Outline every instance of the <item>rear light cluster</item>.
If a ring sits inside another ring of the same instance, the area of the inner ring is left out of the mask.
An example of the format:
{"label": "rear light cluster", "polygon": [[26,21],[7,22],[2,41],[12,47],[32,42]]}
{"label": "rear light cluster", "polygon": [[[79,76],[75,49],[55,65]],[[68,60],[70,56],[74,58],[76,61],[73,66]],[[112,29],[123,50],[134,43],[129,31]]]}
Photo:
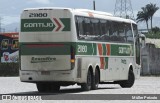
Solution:
{"label": "rear light cluster", "polygon": [[74,48],[75,47],[71,46],[71,61],[70,59],[71,64],[71,68],[72,70],[75,66],[75,53]]}

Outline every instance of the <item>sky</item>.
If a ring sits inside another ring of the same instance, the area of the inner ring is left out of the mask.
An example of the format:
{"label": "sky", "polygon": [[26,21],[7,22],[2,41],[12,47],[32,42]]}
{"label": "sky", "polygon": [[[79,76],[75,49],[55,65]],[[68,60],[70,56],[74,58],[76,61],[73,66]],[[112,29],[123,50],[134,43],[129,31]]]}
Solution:
{"label": "sky", "polygon": [[[16,23],[20,21],[20,15],[23,10],[23,9],[28,8],[45,7],[63,7],[76,8],[93,9],[93,0],[0,0],[0,16],[2,19],[1,21],[3,25],[2,26],[8,25],[14,23]],[[103,11],[108,12],[113,14],[114,12],[114,11],[116,0],[95,0],[96,4],[96,10],[101,11]],[[141,10],[141,7],[144,7],[146,4],[153,3],[160,7],[160,0],[131,0],[133,10],[135,18],[137,13],[137,12]],[[160,17],[160,10],[158,10],[154,16],[156,17]]]}

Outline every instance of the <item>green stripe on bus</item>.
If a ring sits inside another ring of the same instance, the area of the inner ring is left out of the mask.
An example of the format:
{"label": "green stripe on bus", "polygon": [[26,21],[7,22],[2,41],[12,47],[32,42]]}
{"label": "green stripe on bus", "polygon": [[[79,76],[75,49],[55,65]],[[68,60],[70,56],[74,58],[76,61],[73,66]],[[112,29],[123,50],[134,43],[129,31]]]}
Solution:
{"label": "green stripe on bus", "polygon": [[21,55],[70,55],[70,47],[69,46],[61,47],[27,47],[28,45],[27,46],[25,45],[21,47]]}
{"label": "green stripe on bus", "polygon": [[105,57],[105,69],[108,69],[108,57]]}
{"label": "green stripe on bus", "polygon": [[111,55],[114,56],[131,56],[132,55],[131,52],[131,46],[129,45],[121,45],[111,44]]}
{"label": "green stripe on bus", "polygon": [[20,54],[23,55],[70,55],[71,53],[70,54],[71,48],[71,46],[69,44],[71,43],[66,43],[66,45],[65,45],[61,43],[20,43]]}
{"label": "green stripe on bus", "polygon": [[[20,49],[21,55],[39,55],[66,55],[70,54],[71,48],[72,45],[72,48],[75,48],[75,52],[74,50],[75,55],[87,55],[85,56],[94,55],[98,55],[97,43],[92,43],[76,42],[58,42],[60,43],[54,42],[49,43],[45,42],[47,43],[20,43]],[[123,45],[111,44],[110,47],[110,56],[134,56],[133,45]],[[107,56],[106,43],[102,44],[103,50],[103,56]],[[45,48],[45,44],[48,45],[49,44],[48,48],[47,46]],[[34,46],[36,48],[33,48]],[[37,45],[38,47],[35,46]],[[58,45],[60,46],[55,46]],[[33,47],[32,46],[33,44]],[[64,46],[61,46],[62,45]]]}
{"label": "green stripe on bus", "polygon": [[94,49],[95,51],[95,46],[93,45],[91,44],[93,43],[76,43],[76,55],[95,55]]}
{"label": "green stripe on bus", "polygon": [[93,55],[97,55],[97,51],[98,53],[97,48],[97,44],[96,43],[92,43],[94,53],[93,51]]}
{"label": "green stripe on bus", "polygon": [[61,22],[63,23],[64,27],[62,31],[71,31],[71,22],[70,18],[60,18]]}
{"label": "green stripe on bus", "polygon": [[103,49],[103,55],[106,55],[107,54],[106,51],[107,53],[106,48],[106,44],[104,44],[102,45]]}

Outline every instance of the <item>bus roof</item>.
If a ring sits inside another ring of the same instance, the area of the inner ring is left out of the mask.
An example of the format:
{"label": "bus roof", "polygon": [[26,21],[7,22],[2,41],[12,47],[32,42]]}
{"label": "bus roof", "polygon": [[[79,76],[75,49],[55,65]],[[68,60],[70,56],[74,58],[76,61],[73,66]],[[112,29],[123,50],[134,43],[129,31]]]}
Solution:
{"label": "bus roof", "polygon": [[92,10],[86,9],[76,9],[77,12],[84,12],[88,13],[88,12],[96,14],[109,16],[114,16],[110,13],[99,11]]}
{"label": "bus roof", "polygon": [[110,13],[99,11],[92,10],[86,9],[75,9],[71,8],[59,7],[41,7],[39,8],[30,8],[24,9],[24,11],[33,10],[57,10],[55,9],[62,10],[68,10],[74,15],[84,16],[88,17],[92,16],[93,18],[97,18],[110,20],[114,21],[123,22],[136,24],[136,22],[130,19],[128,19],[117,17],[114,16]]}
{"label": "bus roof", "polygon": [[39,8],[28,8],[24,9],[24,11],[33,10],[52,10],[57,9],[68,10],[72,10],[72,8],[59,7],[41,7]]}

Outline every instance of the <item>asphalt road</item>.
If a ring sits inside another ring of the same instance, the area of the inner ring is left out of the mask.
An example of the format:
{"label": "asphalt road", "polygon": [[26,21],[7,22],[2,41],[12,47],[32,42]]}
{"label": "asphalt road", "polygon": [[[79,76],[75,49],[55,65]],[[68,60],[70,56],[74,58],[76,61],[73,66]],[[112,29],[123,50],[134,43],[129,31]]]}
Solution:
{"label": "asphalt road", "polygon": [[[49,98],[50,96],[53,100],[53,97],[57,98],[57,99],[68,95],[68,93],[70,97],[74,99],[74,97],[75,95],[77,99],[78,98],[82,99],[84,97],[82,96],[87,96],[87,95],[78,95],[81,94],[92,94],[90,95],[87,97],[90,98],[89,96],[92,96],[93,93],[94,94],[100,94],[98,95],[93,95],[93,98],[93,99],[97,97],[95,96],[104,96],[104,94],[126,94],[123,96],[128,96],[127,94],[139,95],[140,94],[160,94],[160,77],[141,77],[135,81],[135,83],[133,87],[131,88],[121,88],[119,85],[115,84],[103,84],[99,85],[99,89],[97,90],[93,90],[85,92],[86,91],[81,91],[80,86],[74,85],[65,87],[61,87],[61,88],[60,92],[54,93],[40,93],[38,92],[35,84],[30,83],[26,83],[20,82],[20,81],[19,77],[0,77],[0,94],[4,94],[21,95],[34,95],[45,96]],[[130,101],[130,103],[143,103],[143,101],[137,102],[139,101],[133,102],[135,101]],[[150,101],[153,103],[159,103],[160,101],[154,101],[156,102]],[[128,103],[126,99],[123,103]],[[92,101],[92,103],[97,102],[99,101]],[[63,103],[68,102],[64,100]],[[107,102],[104,100],[100,102]],[[83,102],[85,102],[84,99]],[[145,100],[144,103],[146,103]],[[72,101],[75,102],[77,101]],[[113,101],[112,103],[114,103]]]}

